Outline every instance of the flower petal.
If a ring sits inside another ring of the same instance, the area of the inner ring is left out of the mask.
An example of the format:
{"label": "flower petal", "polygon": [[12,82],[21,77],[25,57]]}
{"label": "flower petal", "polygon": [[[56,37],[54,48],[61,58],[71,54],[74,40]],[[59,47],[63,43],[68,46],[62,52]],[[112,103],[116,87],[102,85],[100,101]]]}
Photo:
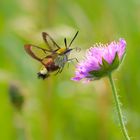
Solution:
{"label": "flower petal", "polygon": [[[76,81],[80,81],[81,79],[85,79],[86,81],[90,81],[96,79],[100,79],[101,77],[99,76],[105,76],[107,73],[112,71],[119,66],[119,62],[121,61],[123,56],[124,56],[126,48],[126,42],[124,39],[120,38],[118,43],[114,41],[109,44],[104,44],[98,43],[100,44],[95,44],[93,47],[89,48],[86,52],[85,58],[83,61],[79,62],[77,66],[76,65],[75,77],[72,78],[72,80]],[[114,62],[115,58],[117,60]],[[106,63],[107,65],[104,64]],[[102,74],[97,74],[100,73]],[[103,61],[104,59],[104,63]],[[119,57],[116,57],[117,56]],[[115,63],[116,62],[118,63]]]}

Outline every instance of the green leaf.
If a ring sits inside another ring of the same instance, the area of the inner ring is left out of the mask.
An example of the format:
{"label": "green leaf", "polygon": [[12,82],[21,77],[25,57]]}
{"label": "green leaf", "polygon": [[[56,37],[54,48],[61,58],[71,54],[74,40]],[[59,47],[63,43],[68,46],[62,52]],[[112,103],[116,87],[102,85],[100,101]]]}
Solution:
{"label": "green leaf", "polygon": [[115,57],[111,65],[110,66],[111,71],[115,70],[119,65],[120,63],[118,53],[117,54],[116,52]]}
{"label": "green leaf", "polygon": [[114,70],[118,68],[116,67],[118,67],[120,63],[118,55],[118,52],[117,54],[116,52],[115,57],[112,63],[110,65],[103,57],[102,60],[102,64],[103,65],[99,64],[100,66],[100,68],[101,69],[92,71],[88,72],[92,75],[94,75],[92,76],[98,78],[98,79],[107,75],[109,74],[107,73],[110,73]]}
{"label": "green leaf", "polygon": [[102,59],[102,65],[100,66],[104,67],[104,69],[109,67],[110,65],[103,57]]}

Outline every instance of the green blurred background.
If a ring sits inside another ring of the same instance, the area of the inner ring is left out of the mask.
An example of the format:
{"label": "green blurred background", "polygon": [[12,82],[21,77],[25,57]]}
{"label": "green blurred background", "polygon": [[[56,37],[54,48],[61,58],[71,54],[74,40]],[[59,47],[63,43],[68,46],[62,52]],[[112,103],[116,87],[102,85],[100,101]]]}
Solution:
{"label": "green blurred background", "polygon": [[[62,73],[56,76],[53,75],[44,81],[37,78],[36,74],[40,68],[40,63],[33,59],[25,52],[23,47],[25,43],[30,43],[42,46],[44,45],[41,35],[41,31],[46,31],[61,45],[63,45],[63,38],[67,37],[69,42],[78,29],[80,33],[73,44],[73,47],[79,47],[83,50],[79,52],[74,51],[71,55],[76,56],[80,59],[84,53],[84,51],[96,42],[101,42],[105,43],[113,40],[117,40],[121,37],[125,38],[127,42],[127,51],[125,59],[122,66],[113,75],[121,101],[123,104],[124,119],[126,123],[130,137],[135,140],[140,140],[140,53],[140,0],[95,0],[92,1],[88,0],[32,0],[1,0],[0,3],[0,140],[122,140],[124,139],[119,126],[116,113],[111,91],[107,78],[87,84],[73,82],[69,79],[74,75],[74,67],[71,63],[69,67],[66,67]],[[10,102],[10,97],[12,98],[12,102]],[[24,97],[24,103],[22,98],[22,97]]]}

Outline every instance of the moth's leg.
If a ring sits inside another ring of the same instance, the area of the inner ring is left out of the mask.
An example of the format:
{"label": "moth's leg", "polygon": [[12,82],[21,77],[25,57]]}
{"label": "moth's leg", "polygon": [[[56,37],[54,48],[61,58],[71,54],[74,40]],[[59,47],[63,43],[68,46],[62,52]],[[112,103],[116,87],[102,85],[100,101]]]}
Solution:
{"label": "moth's leg", "polygon": [[60,70],[59,72],[60,74],[63,70],[65,65],[63,65]]}
{"label": "moth's leg", "polygon": [[70,58],[72,59],[68,59],[68,66],[69,68],[69,63],[71,63],[75,66],[74,60],[77,62],[79,62],[77,58]]}
{"label": "moth's leg", "polygon": [[60,67],[54,75],[57,75],[60,71],[61,68]]}
{"label": "moth's leg", "polygon": [[70,62],[71,62],[75,60],[77,62],[79,62],[77,58],[72,58],[67,60]]}

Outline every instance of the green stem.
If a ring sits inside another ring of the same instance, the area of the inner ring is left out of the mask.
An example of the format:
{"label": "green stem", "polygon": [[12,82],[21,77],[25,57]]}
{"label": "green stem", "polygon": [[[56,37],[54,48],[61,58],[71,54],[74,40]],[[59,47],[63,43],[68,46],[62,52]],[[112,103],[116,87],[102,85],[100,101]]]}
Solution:
{"label": "green stem", "polygon": [[115,86],[114,81],[113,81],[111,73],[107,76],[109,76],[109,80],[111,85],[112,90],[115,101],[116,106],[119,119],[121,128],[124,136],[126,140],[130,140],[130,137],[129,137],[126,129],[125,126],[123,119],[123,117],[121,109],[119,102],[119,100]]}

